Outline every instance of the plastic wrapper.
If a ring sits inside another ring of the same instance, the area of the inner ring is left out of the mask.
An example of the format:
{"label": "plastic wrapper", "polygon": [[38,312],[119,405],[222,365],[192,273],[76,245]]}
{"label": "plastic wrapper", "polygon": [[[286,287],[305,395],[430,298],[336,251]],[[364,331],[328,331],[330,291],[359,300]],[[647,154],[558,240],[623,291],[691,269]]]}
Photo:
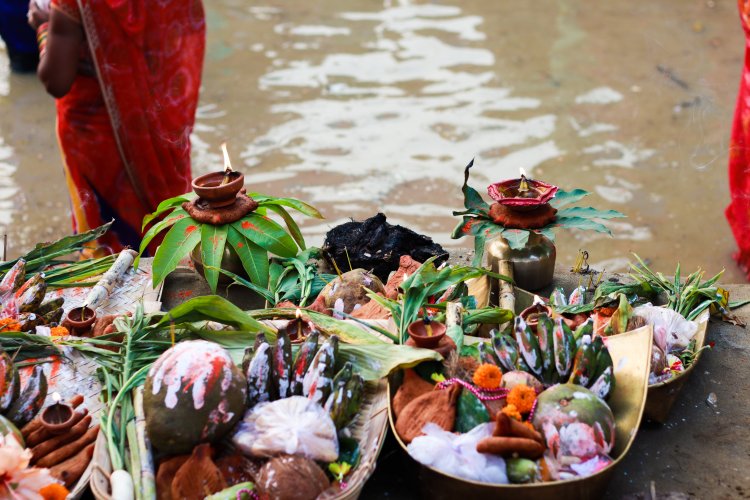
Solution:
{"label": "plastic wrapper", "polygon": [[432,423],[426,424],[423,429],[424,435],[415,438],[407,448],[410,455],[419,462],[448,474],[470,480],[493,484],[507,484],[506,465],[502,457],[476,452],[477,442],[486,437],[491,437],[495,424],[491,422],[478,425],[468,433],[462,434],[456,434],[446,431]]}
{"label": "plastic wrapper", "polygon": [[667,308],[654,306],[650,304],[645,304],[634,309],[634,314],[646,320],[648,324],[653,325],[654,337],[654,343],[666,354],[677,352],[682,352],[690,343],[698,331],[698,326],[696,323],[689,321],[676,311]]}
{"label": "plastic wrapper", "polygon": [[260,403],[246,413],[232,438],[232,442],[244,454],[256,457],[268,457],[282,454],[303,455],[311,459],[323,462],[335,462],[338,457],[338,442],[335,425],[328,413],[319,405],[302,396],[294,396],[268,403]]}

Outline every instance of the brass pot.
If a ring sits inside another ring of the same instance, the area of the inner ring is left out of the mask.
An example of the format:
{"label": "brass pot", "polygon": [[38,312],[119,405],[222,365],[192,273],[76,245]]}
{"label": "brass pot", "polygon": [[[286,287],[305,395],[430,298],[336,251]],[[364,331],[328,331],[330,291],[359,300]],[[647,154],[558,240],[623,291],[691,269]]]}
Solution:
{"label": "brass pot", "polygon": [[[228,243],[228,242],[225,246],[221,263],[221,268],[244,278],[249,279],[249,278],[235,249]],[[203,276],[205,276],[202,260],[201,251],[201,246],[200,244],[195,247],[191,253],[191,260],[197,272]],[[227,285],[233,282],[231,278],[220,272],[218,280],[219,284]]]}
{"label": "brass pot", "polygon": [[530,231],[530,235],[526,245],[521,249],[511,249],[506,239],[501,237],[491,240],[486,244],[485,251],[489,264],[494,272],[498,272],[500,260],[506,260],[511,262],[515,286],[528,290],[538,290],[544,288],[552,282],[554,273],[556,254],[556,249],[554,243],[543,235]]}

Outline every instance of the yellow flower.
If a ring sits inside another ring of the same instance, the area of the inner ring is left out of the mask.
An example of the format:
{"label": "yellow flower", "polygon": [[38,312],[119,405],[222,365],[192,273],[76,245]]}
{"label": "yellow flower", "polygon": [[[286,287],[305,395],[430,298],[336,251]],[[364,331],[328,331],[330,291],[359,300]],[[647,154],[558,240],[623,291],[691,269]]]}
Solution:
{"label": "yellow flower", "polygon": [[494,389],[499,388],[502,377],[502,373],[498,367],[492,364],[484,363],[476,369],[473,375],[473,380],[474,384],[483,389]]}
{"label": "yellow flower", "polygon": [[522,415],[530,412],[536,399],[536,391],[532,388],[524,384],[520,384],[512,388],[505,401],[510,405],[514,405]]}
{"label": "yellow flower", "polygon": [[521,421],[522,417],[518,411],[515,405],[511,404],[507,404],[506,406],[502,408],[501,412],[511,418]]}

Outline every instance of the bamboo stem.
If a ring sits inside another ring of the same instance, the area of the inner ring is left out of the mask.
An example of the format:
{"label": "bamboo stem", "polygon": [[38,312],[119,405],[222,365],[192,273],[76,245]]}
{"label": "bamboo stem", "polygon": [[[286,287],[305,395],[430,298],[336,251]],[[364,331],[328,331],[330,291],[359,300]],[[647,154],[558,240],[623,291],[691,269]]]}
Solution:
{"label": "bamboo stem", "polygon": [[[515,312],[515,299],[514,290],[512,282],[502,280],[498,280],[499,284],[499,292],[498,303],[500,308],[506,309]],[[500,260],[498,266],[498,273],[507,276],[512,279],[513,277],[513,271],[511,262],[507,260]],[[502,331],[507,327],[509,323],[505,323],[499,326],[499,330]]]}

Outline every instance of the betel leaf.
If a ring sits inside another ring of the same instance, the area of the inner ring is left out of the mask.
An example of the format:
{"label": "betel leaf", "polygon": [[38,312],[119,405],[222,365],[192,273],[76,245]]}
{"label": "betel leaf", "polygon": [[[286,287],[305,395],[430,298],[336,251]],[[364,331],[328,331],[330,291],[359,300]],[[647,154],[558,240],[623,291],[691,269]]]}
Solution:
{"label": "betel leaf", "polygon": [[559,227],[569,229],[593,230],[601,233],[605,233],[611,236],[611,231],[603,224],[590,219],[579,217],[558,217],[552,225],[554,227]]}
{"label": "betel leaf", "polygon": [[314,207],[302,201],[292,198],[278,198],[262,195],[258,193],[249,193],[262,207],[267,207],[271,205],[283,206],[292,208],[305,215],[319,219],[324,219],[323,215]]}
{"label": "betel leaf", "polygon": [[282,257],[294,257],[297,253],[297,246],[289,234],[287,234],[281,226],[269,218],[252,213],[239,221],[232,223],[232,227],[242,234],[248,239],[272,253]]}
{"label": "betel leaf", "polygon": [[502,232],[502,237],[506,239],[511,249],[516,250],[523,249],[526,245],[530,236],[530,231],[521,229],[504,229]]}
{"label": "betel leaf", "polygon": [[177,306],[164,315],[154,327],[158,328],[169,326],[172,322],[176,324],[206,321],[213,321],[236,328],[253,332],[260,331],[271,335],[275,335],[274,329],[258,321],[224,298],[214,295],[193,298]]}
{"label": "betel leaf", "polygon": [[164,219],[153,225],[146,233],[143,237],[139,249],[139,254],[134,263],[134,267],[138,267],[141,256],[149,244],[158,233],[169,227],[170,227],[180,220],[189,217],[188,213],[180,208],[175,210]]}
{"label": "betel leaf", "polygon": [[227,239],[229,243],[235,250],[239,257],[244,269],[253,284],[261,288],[267,289],[270,270],[267,251],[256,244],[245,236],[245,234],[239,231],[231,224],[227,234]]}
{"label": "betel leaf", "polygon": [[191,252],[200,241],[201,237],[201,232],[195,222],[190,218],[185,218],[176,222],[167,233],[158,251],[155,256],[152,264],[153,280],[153,285],[155,286],[162,282],[168,274],[176,268],[179,262]]}
{"label": "betel leaf", "polygon": [[582,189],[575,189],[571,191],[558,190],[553,199],[549,202],[552,207],[558,209],[562,207],[570,204],[579,201],[590,194],[589,192]]}
{"label": "betel leaf", "polygon": [[219,275],[217,268],[221,267],[225,246],[227,239],[228,225],[219,225],[203,224],[201,227],[201,257],[204,269],[204,274],[212,293],[216,293]]}
{"label": "betel leaf", "polygon": [[144,229],[147,224],[165,212],[173,208],[181,206],[182,203],[190,201],[197,196],[194,192],[190,192],[178,196],[163,200],[159,204],[154,212],[145,216],[142,223],[142,229]]}
{"label": "betel leaf", "polygon": [[298,225],[291,216],[282,206],[274,205],[268,205],[267,208],[276,213],[283,219],[288,229],[290,234],[301,250],[305,250],[306,248],[305,242]]}
{"label": "betel leaf", "polygon": [[618,211],[614,210],[601,210],[590,207],[569,207],[561,210],[557,213],[557,217],[572,217],[576,216],[585,218],[606,219],[625,217],[625,215]]}

